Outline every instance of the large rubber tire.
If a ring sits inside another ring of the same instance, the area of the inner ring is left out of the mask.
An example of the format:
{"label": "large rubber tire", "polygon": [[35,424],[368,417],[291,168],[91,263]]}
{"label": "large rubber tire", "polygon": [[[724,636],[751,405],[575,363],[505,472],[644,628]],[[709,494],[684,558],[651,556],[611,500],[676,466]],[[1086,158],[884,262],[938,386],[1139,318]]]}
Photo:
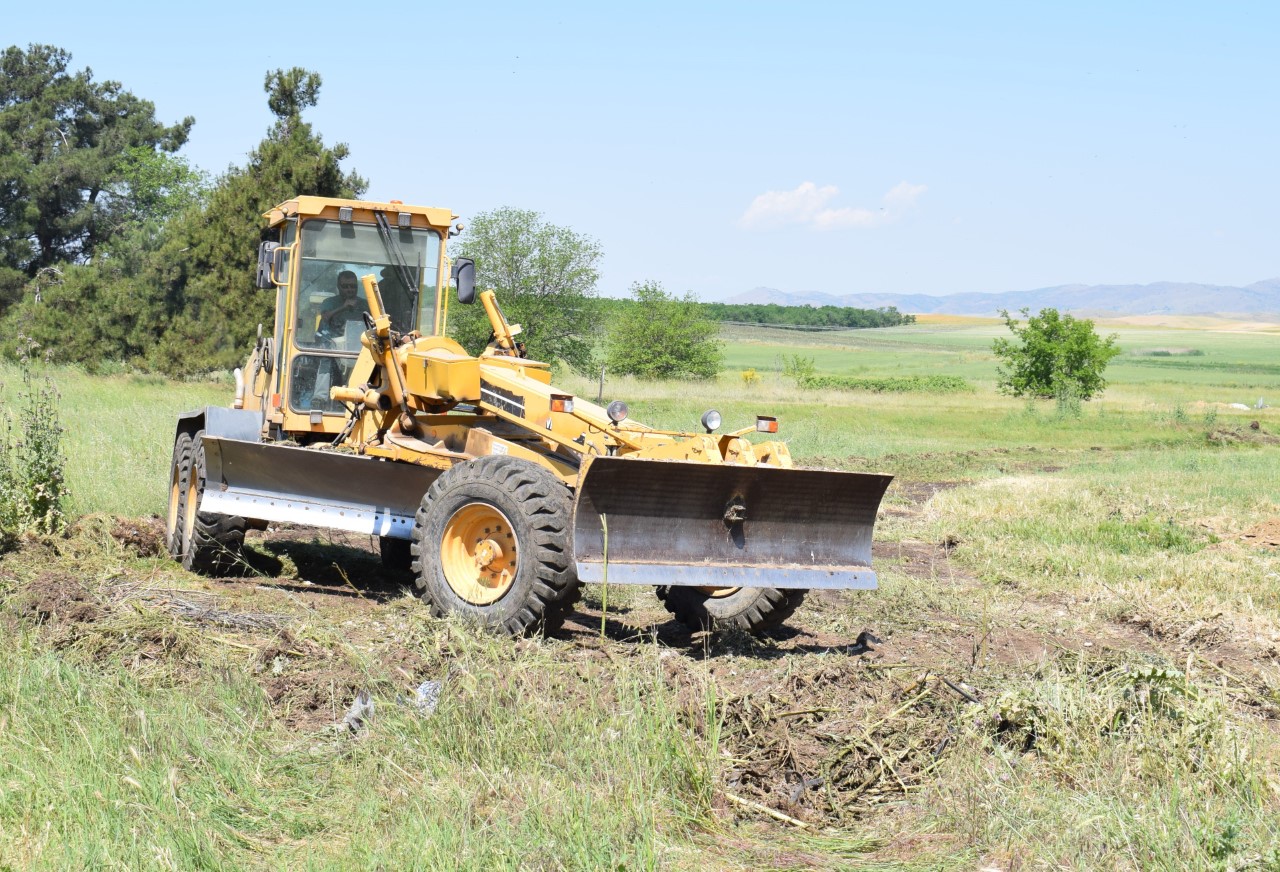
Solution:
{"label": "large rubber tire", "polygon": [[190,571],[215,577],[229,575],[246,565],[242,553],[246,523],[245,518],[197,511],[206,483],[206,462],[201,430],[192,437],[185,502],[183,506],[182,553],[182,566]]}
{"label": "large rubber tire", "polygon": [[[571,501],[569,489],[549,471],[523,459],[494,455],[455,465],[432,483],[419,508],[411,542],[412,564],[418,594],[437,616],[456,613],[489,629],[515,636],[552,631],[559,627],[575,600],[579,585],[571,554]],[[505,583],[491,588],[473,588],[480,596],[465,596],[466,582],[455,552],[445,550],[462,541],[468,513],[497,518],[503,531],[500,537],[514,553],[514,569]],[[453,583],[445,570],[449,565]]]}
{"label": "large rubber tire", "polygon": [[735,629],[755,634],[778,627],[791,616],[804,600],[807,590],[766,588],[740,588],[726,595],[718,596],[702,588],[681,586],[658,588],[658,595],[669,612],[690,629],[711,631]]}
{"label": "large rubber tire", "polygon": [[166,521],[166,547],[171,557],[176,560],[181,560],[183,545],[183,516],[189,480],[192,438],[190,433],[183,432],[176,437],[171,462],[171,476],[168,507]]}

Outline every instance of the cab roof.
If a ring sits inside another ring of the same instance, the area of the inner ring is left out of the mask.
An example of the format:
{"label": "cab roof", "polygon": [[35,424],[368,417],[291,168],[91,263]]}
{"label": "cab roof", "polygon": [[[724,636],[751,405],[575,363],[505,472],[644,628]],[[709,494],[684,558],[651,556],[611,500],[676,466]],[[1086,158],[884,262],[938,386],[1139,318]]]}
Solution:
{"label": "cab roof", "polygon": [[439,228],[447,228],[459,217],[447,208],[408,205],[397,201],[384,202],[310,196],[299,196],[286,201],[262,214],[269,226],[274,227],[290,218],[301,218],[318,217],[338,219],[340,207],[349,207],[353,209],[352,220],[358,223],[374,223],[374,212],[407,213],[413,216],[412,223],[416,226],[428,225]]}

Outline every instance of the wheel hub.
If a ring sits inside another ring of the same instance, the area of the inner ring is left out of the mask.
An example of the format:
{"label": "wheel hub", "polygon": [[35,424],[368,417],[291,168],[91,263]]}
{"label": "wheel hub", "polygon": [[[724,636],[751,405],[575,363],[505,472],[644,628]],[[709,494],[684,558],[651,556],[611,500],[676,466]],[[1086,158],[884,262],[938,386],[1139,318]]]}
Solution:
{"label": "wheel hub", "polygon": [[441,544],[441,565],[446,582],[460,598],[474,605],[488,605],[502,598],[509,590],[515,578],[518,558],[518,547],[512,526],[508,518],[494,506],[476,502],[458,508],[445,524]]}

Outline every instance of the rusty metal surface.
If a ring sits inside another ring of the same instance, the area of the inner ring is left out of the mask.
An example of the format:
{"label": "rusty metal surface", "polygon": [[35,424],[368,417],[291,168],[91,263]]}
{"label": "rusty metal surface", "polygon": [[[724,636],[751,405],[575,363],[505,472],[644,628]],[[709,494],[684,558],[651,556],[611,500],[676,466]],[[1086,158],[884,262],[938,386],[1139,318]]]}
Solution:
{"label": "rusty metal surface", "polygon": [[574,553],[580,579],[598,582],[605,562],[602,514],[608,518],[609,581],[620,583],[763,586],[797,588],[874,588],[876,576],[870,571],[872,534],[878,506],[892,477],[876,474],[595,457],[585,466],[575,502]]}
{"label": "rusty metal surface", "polygon": [[208,481],[199,510],[278,522],[289,522],[404,539],[410,538],[415,514],[428,487],[441,472],[436,469],[296,446],[204,437]]}

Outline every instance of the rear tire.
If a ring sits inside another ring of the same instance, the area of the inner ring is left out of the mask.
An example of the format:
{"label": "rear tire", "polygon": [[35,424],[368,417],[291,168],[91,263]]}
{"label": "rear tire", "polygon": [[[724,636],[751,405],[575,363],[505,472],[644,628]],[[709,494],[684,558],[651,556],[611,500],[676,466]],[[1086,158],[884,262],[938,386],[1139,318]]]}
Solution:
{"label": "rear tire", "polygon": [[184,432],[176,436],[171,463],[171,478],[168,508],[166,522],[166,547],[171,557],[176,560],[181,560],[183,549],[183,515],[188,487],[191,459],[191,434]]}
{"label": "rear tire", "polygon": [[666,608],[676,619],[691,629],[712,631],[734,629],[756,634],[777,627],[787,620],[802,603],[807,590],[767,588],[740,588],[726,595],[718,596],[704,588],[680,586],[658,588],[658,595]]}
{"label": "rear tire", "polygon": [[204,575],[217,576],[229,575],[236,567],[244,565],[243,550],[245,520],[241,517],[197,511],[206,483],[206,462],[202,429],[191,439],[190,459],[182,515],[184,521],[182,529],[182,564],[185,569]]}
{"label": "rear tire", "polygon": [[546,469],[523,459],[493,455],[455,465],[432,484],[417,513],[411,544],[416,591],[438,617],[456,613],[487,628],[514,636],[553,630],[559,626],[576,597],[577,581],[570,549],[571,500],[568,488]]}

